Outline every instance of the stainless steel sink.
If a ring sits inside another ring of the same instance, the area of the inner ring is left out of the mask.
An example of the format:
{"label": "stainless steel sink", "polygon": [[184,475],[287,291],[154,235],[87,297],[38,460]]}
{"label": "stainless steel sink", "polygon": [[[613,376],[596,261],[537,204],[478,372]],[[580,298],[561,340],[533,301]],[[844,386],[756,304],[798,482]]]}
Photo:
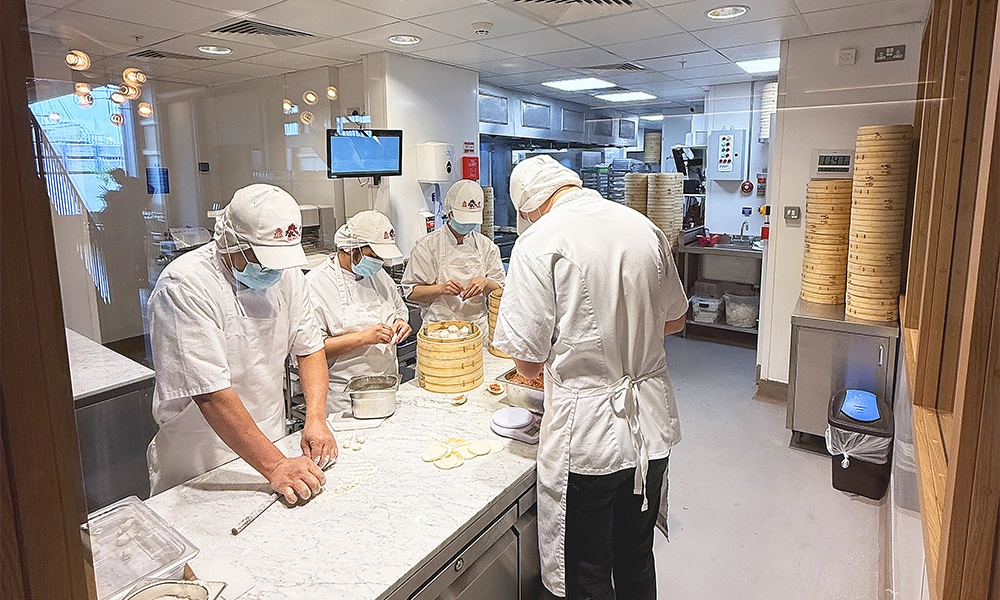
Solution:
{"label": "stainless steel sink", "polygon": [[737,242],[721,243],[714,245],[715,248],[723,249],[752,250],[752,242],[746,241],[748,242]]}

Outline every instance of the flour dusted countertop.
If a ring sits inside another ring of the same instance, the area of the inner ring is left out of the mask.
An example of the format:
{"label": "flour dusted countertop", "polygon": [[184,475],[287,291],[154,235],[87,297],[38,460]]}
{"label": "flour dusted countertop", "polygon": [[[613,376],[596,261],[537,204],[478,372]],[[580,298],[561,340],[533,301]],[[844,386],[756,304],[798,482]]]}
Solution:
{"label": "flour dusted countertop", "polygon": [[[452,395],[427,392],[412,382],[400,386],[397,412],[376,429],[335,433],[340,444],[356,433],[366,438],[359,451],[341,448],[338,463],[328,471],[325,491],[304,505],[289,508],[278,502],[235,537],[229,530],[269,496],[271,486],[242,460],[234,461],[148,500],[147,504],[193,542],[207,562],[227,561],[230,566],[249,575],[255,587],[241,599],[297,598],[302,600],[340,598],[359,600],[385,598],[511,490],[534,478],[536,446],[494,436],[489,427],[492,412],[505,406],[485,392],[485,386],[513,366],[512,362],[484,354],[486,384],[468,393],[469,400],[459,407],[451,404]],[[453,437],[468,439],[502,439],[505,448],[501,452],[469,460],[462,466],[447,472],[421,460],[421,453],[429,444]],[[278,441],[277,446],[289,456],[300,455],[298,433]],[[198,572],[196,558],[195,573],[211,581],[213,572]]]}
{"label": "flour dusted countertop", "polygon": [[77,407],[151,384],[156,376],[154,371],[70,329],[66,329],[67,344],[74,400]]}

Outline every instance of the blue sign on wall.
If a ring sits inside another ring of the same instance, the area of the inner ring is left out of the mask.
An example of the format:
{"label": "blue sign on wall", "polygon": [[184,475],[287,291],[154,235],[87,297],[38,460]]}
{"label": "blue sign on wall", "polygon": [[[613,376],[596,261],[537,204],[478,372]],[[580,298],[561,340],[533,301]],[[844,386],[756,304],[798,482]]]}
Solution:
{"label": "blue sign on wall", "polygon": [[147,194],[169,194],[169,180],[167,168],[147,168],[146,172]]}

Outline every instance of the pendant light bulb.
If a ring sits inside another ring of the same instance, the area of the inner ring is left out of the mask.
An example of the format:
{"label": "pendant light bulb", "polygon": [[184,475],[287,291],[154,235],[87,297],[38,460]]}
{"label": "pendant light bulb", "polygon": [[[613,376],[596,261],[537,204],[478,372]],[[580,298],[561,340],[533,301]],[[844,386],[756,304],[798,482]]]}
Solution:
{"label": "pendant light bulb", "polygon": [[332,101],[337,100],[339,96],[337,88],[334,86],[330,86],[326,88],[326,95],[328,99]]}
{"label": "pendant light bulb", "polygon": [[66,64],[73,70],[82,71],[89,69],[91,65],[91,60],[88,54],[80,50],[72,50],[67,53],[65,60]]}
{"label": "pendant light bulb", "polygon": [[140,102],[137,107],[137,113],[141,116],[145,118],[151,117],[153,114],[153,108],[149,103],[145,102]]}
{"label": "pendant light bulb", "polygon": [[291,114],[294,106],[291,100],[285,97],[282,101],[282,110],[284,114]]}

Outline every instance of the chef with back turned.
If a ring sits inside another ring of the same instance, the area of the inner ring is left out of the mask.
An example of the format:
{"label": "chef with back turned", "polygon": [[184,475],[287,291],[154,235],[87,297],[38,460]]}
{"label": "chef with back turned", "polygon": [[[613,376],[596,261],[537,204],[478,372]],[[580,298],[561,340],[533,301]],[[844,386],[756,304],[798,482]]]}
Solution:
{"label": "chef with back turned", "polygon": [[595,190],[583,189],[579,176],[544,154],[520,161],[509,179],[511,200],[518,212],[521,234],[513,250],[493,344],[514,358],[519,377],[534,379],[544,372],[544,408],[537,459],[539,539],[544,585],[554,594],[572,599],[651,600],[656,598],[652,532],[661,506],[670,448],[680,440],[679,421],[666,363],[664,336],[682,330],[688,305],[664,234],[639,212],[601,197]]}
{"label": "chef with back turned", "polygon": [[[156,372],[153,412],[160,429],[147,450],[152,495],[168,489],[240,456],[267,479],[274,490],[291,503],[315,495],[326,481],[322,470],[338,456],[337,444],[326,423],[325,405],[328,381],[323,336],[315,319],[301,267],[307,262],[301,246],[301,218],[298,204],[287,192],[273,185],[255,184],[236,191],[230,203],[217,218],[214,241],[173,261],[160,276],[148,302],[152,351]],[[297,357],[307,412],[301,439],[302,456],[286,457],[272,442],[286,435],[283,390],[284,363],[290,353]]]}

